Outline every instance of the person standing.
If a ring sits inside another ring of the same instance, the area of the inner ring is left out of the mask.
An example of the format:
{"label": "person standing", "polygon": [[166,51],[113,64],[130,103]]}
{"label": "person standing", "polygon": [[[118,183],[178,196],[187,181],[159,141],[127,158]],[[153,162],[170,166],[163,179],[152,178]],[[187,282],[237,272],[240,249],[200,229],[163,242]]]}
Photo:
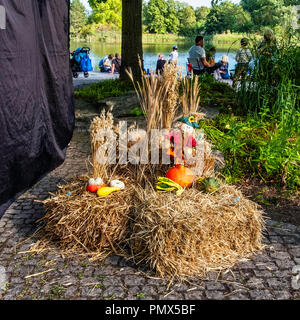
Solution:
{"label": "person standing", "polygon": [[211,73],[215,73],[213,72],[220,67],[220,63],[213,63],[215,62],[209,63],[206,59],[206,53],[203,47],[204,45],[204,40],[203,36],[197,36],[195,39],[195,45],[193,45],[190,49],[188,53],[189,54],[189,58],[198,60],[198,64],[192,63],[193,72],[195,75],[199,75],[205,72]]}
{"label": "person standing", "polygon": [[241,80],[246,77],[247,74],[249,69],[249,62],[250,62],[252,58],[252,54],[250,50],[250,49],[247,48],[248,44],[248,39],[246,38],[242,38],[241,41],[241,47],[237,52],[235,59],[237,62],[237,66],[236,66],[234,75],[233,80],[233,87],[236,87],[237,81]]}
{"label": "person standing", "polygon": [[174,63],[177,64],[178,60],[178,48],[175,44],[175,46],[173,46],[173,49],[169,56],[170,57],[169,60],[170,63]]}

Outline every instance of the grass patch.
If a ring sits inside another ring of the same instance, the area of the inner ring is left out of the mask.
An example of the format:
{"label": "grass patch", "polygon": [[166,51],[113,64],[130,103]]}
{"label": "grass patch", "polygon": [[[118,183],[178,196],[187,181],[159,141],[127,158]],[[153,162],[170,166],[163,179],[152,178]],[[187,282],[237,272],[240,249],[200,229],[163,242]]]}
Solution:
{"label": "grass patch", "polygon": [[128,81],[123,81],[119,79],[114,79],[108,80],[92,84],[81,89],[76,89],[74,95],[75,93],[75,98],[82,99],[88,102],[96,103],[103,99],[111,97],[116,97],[124,94],[134,89],[132,83]]}
{"label": "grass patch", "polygon": [[213,143],[215,148],[223,153],[226,161],[226,165],[223,171],[228,183],[235,183],[247,177],[252,177],[259,176],[263,181],[277,184],[279,188],[285,184],[288,188],[298,188],[300,185],[300,169],[299,165],[300,161],[299,152],[299,136],[289,138],[282,134],[276,122],[270,122],[248,117],[221,114],[214,119],[209,121],[205,120],[200,121],[200,126],[204,131],[207,136]]}

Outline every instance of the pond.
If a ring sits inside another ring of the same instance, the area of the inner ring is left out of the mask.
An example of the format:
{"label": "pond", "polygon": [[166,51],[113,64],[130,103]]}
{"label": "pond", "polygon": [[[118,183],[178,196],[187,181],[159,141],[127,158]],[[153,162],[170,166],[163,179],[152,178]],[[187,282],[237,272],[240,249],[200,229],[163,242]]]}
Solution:
{"label": "pond", "polygon": [[[114,54],[117,52],[121,53],[121,43],[112,44],[108,43],[93,42],[93,43],[71,41],[70,46],[71,52],[75,50],[79,47],[87,46],[91,48],[90,57],[93,64],[94,70],[99,70],[98,65],[102,57],[108,54]],[[144,65],[145,69],[155,70],[156,66],[157,56],[160,53],[164,54],[166,60],[172,50],[172,44],[168,43],[168,44],[143,44],[144,58]],[[187,68],[186,66],[187,62],[188,52],[193,43],[184,43],[179,45],[178,44],[179,65],[183,67],[185,73]],[[236,50],[232,50],[224,49],[224,47],[220,48],[220,49],[216,47],[217,52],[216,55],[216,61],[220,61],[223,55],[228,55],[229,59],[229,69],[234,69],[236,63],[235,58]]]}

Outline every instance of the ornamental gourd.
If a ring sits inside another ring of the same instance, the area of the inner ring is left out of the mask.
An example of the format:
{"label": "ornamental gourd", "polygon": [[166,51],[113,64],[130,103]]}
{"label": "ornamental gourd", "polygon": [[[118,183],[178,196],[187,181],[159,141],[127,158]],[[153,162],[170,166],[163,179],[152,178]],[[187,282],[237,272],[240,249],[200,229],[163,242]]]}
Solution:
{"label": "ornamental gourd", "polygon": [[95,193],[101,188],[107,186],[102,182],[104,181],[100,178],[95,178],[97,179],[92,178],[88,180],[90,181],[89,182],[87,188],[86,186],[86,190],[90,192]]}
{"label": "ornamental gourd", "polygon": [[118,187],[102,187],[104,188],[100,188],[97,192],[97,195],[100,197],[105,197],[111,194],[113,192],[122,190]]}
{"label": "ornamental gourd", "polygon": [[194,174],[192,170],[188,168],[183,165],[176,165],[176,166],[170,169],[169,170],[166,175],[167,178],[170,179],[178,184],[182,187],[185,188],[190,188],[194,180]]}

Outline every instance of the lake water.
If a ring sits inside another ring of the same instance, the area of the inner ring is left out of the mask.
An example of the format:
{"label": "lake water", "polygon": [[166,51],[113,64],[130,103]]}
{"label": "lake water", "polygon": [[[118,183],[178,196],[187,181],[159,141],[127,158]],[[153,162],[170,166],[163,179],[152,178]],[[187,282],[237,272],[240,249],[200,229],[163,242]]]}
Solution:
{"label": "lake water", "polygon": [[[114,54],[117,52],[121,53],[121,44],[112,44],[96,42],[92,43],[80,42],[71,41],[70,46],[71,52],[75,50],[79,47],[87,46],[91,48],[90,57],[93,64],[94,70],[99,70],[98,65],[101,58],[108,54]],[[159,53],[165,54],[164,55],[167,60],[172,49],[173,44],[143,44],[144,60],[144,65],[145,69],[155,70],[156,68],[157,57]],[[187,69],[186,65],[187,63],[188,52],[193,43],[186,43],[178,45],[179,62],[178,64],[183,67],[185,73]],[[228,55],[229,59],[229,69],[234,69],[236,63],[235,58],[236,50],[231,50],[228,52],[225,48],[220,49],[216,48],[217,50],[216,57],[216,61],[220,61],[223,55]]]}

